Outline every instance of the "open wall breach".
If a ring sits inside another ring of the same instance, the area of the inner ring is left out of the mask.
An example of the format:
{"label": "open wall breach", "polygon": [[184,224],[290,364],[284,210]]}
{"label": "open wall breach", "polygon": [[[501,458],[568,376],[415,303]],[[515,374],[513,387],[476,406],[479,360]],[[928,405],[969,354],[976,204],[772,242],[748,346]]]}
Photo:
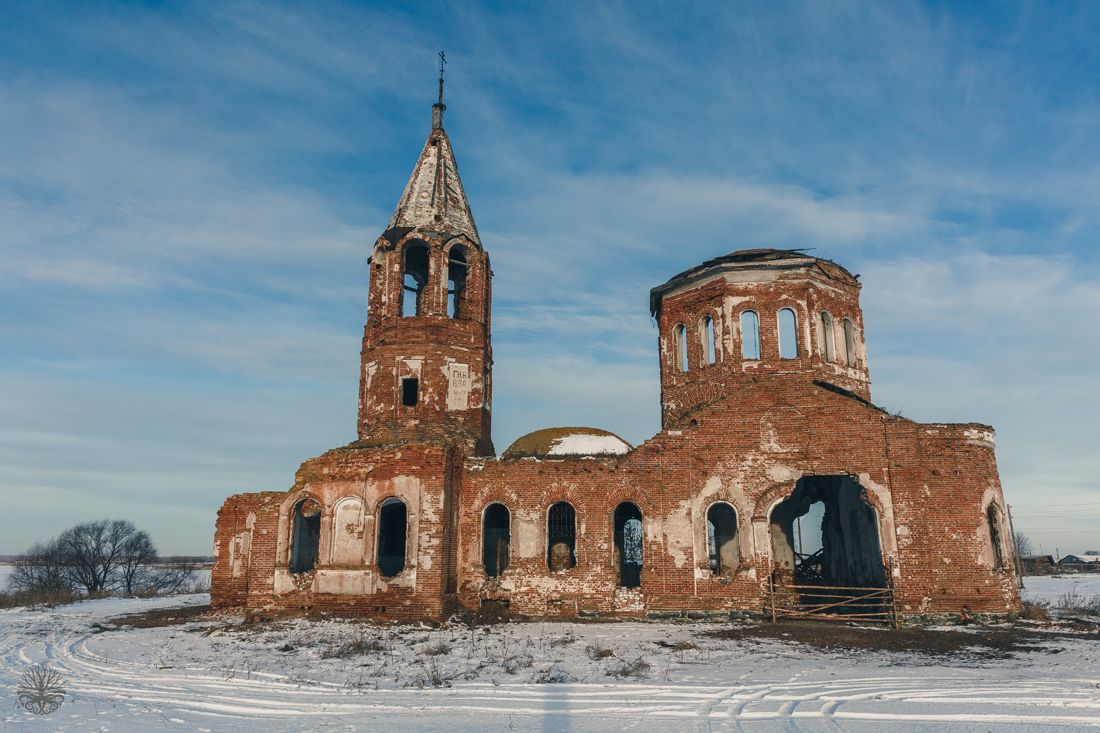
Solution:
{"label": "open wall breach", "polygon": [[[879,523],[874,509],[866,499],[865,490],[849,476],[808,476],[799,480],[790,496],[772,509],[770,527],[775,568],[778,572],[789,574],[798,584],[858,587],[883,587],[886,582],[879,533]],[[802,521],[815,515],[821,518],[815,521]]]}

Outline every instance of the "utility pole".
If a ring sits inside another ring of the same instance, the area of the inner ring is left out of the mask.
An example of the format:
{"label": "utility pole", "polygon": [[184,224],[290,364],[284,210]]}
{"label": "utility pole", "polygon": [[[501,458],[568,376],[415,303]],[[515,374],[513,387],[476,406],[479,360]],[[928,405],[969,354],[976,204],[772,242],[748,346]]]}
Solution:
{"label": "utility pole", "polygon": [[1018,539],[1014,529],[1012,511],[1011,505],[1006,505],[1010,527],[1010,531],[1012,534],[1016,573],[1017,571],[1018,586],[1021,590],[1025,588],[1023,579],[1022,568],[1020,557]]}

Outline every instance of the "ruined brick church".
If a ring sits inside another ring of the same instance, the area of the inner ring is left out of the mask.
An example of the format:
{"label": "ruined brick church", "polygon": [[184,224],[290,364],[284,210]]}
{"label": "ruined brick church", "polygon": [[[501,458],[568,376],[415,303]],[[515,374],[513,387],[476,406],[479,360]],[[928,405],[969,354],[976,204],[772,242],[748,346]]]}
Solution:
{"label": "ruined brick church", "polygon": [[1009,613],[1019,604],[1005,504],[995,462],[993,429],[981,424],[922,424],[888,412],[872,403],[858,278],[836,263],[795,250],[743,249],[704,262],[651,289],[649,308],[658,325],[662,430],[636,448],[603,429],[551,428],[524,435],[498,456],[491,437],[491,268],[461,182],[440,99],[433,109],[432,130],[386,229],[375,243],[369,261],[368,313],[362,342],[357,439],[302,463],[289,490],[239,494],[227,499],[217,516],[211,597],[215,607],[270,611],[319,611],[393,619],[441,619],[458,610],[491,607],[524,617],[663,617],[766,612],[779,587],[888,588],[898,615],[971,612]]}

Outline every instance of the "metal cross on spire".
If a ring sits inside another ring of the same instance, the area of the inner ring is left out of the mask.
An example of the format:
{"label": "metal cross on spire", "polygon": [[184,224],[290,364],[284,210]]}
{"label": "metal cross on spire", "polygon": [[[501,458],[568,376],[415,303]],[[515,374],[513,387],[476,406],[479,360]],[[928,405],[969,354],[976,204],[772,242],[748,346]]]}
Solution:
{"label": "metal cross on spire", "polygon": [[445,52],[441,50],[438,55],[440,59],[439,74],[439,91],[438,104],[443,105],[443,88],[445,64],[446,64]]}
{"label": "metal cross on spire", "polygon": [[446,106],[443,102],[443,87],[444,79],[443,79],[446,61],[444,50],[438,53],[440,61],[439,70],[439,94],[437,103],[433,105],[432,126],[432,130],[440,130],[443,126],[443,116]]}

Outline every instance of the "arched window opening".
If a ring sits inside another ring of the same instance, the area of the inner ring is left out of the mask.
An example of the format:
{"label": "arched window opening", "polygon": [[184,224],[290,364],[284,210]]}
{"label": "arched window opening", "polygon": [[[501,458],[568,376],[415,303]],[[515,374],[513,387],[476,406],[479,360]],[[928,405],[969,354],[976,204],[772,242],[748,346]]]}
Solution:
{"label": "arched window opening", "polygon": [[503,504],[493,503],[485,511],[483,521],[483,564],[487,577],[497,577],[506,569],[509,559],[510,529],[510,515],[508,510]]}
{"label": "arched window opening", "polygon": [[548,515],[548,536],[547,556],[549,569],[553,572],[571,569],[576,565],[575,548],[576,534],[574,509],[568,502],[558,502],[551,506]]}
{"label": "arched window opening", "polygon": [[835,351],[833,320],[831,314],[827,311],[822,311],[821,316],[822,334],[825,357],[827,362],[835,362],[836,358]]}
{"label": "arched window opening", "polygon": [[399,499],[390,497],[381,504],[378,521],[377,562],[380,574],[384,577],[394,577],[404,569],[406,560],[407,510],[405,503]]}
{"label": "arched window opening", "polygon": [[780,357],[784,359],[793,359],[798,357],[797,319],[794,310],[790,308],[781,308],[778,313]]}
{"label": "arched window opening", "polygon": [[628,588],[636,588],[641,586],[641,571],[643,564],[643,532],[642,515],[640,509],[631,502],[623,502],[616,507],[614,514],[614,560],[619,572],[619,585]]}
{"label": "arched window opening", "polygon": [[775,507],[771,514],[770,527],[774,564],[777,572],[792,578],[798,586],[831,586],[845,588],[884,587],[886,581],[881,550],[877,515],[867,499],[864,489],[849,476],[806,476],[799,480],[790,496]]}
{"label": "arched window opening", "polygon": [[993,567],[999,569],[1005,567],[1006,563],[1003,539],[1004,534],[1002,528],[1000,512],[995,504],[990,504],[987,510],[987,518],[992,555]]}
{"label": "arched window opening", "polygon": [[703,348],[707,364],[714,364],[716,360],[716,346],[714,320],[709,314],[703,318],[702,325]]}
{"label": "arched window opening", "polygon": [[448,274],[447,313],[448,317],[455,319],[466,317],[465,308],[465,292],[468,267],[465,249],[459,246],[455,246],[450,251],[448,259]]}
{"label": "arched window opening", "polygon": [[423,315],[426,309],[425,295],[429,272],[428,256],[429,252],[426,244],[419,241],[412,241],[405,246],[403,267],[401,313],[402,317],[409,317]]}
{"label": "arched window opening", "polygon": [[686,334],[686,327],[682,324],[678,324],[675,329],[675,338],[676,362],[678,369],[682,372],[688,371],[688,348]]}
{"label": "arched window opening", "polygon": [[319,502],[311,498],[307,498],[298,502],[292,511],[292,530],[290,572],[295,573],[307,572],[315,567],[318,555],[322,508]]}
{"label": "arched window opening", "polygon": [[746,310],[741,315],[742,358],[750,360],[756,360],[760,359],[760,346],[759,319],[757,313],[751,310]]}
{"label": "arched window opening", "polygon": [[844,318],[843,324],[846,364],[850,367],[855,366],[857,358],[856,349],[856,336],[855,327],[853,321],[848,318]]}
{"label": "arched window opening", "polygon": [[737,520],[735,511],[729,504],[717,503],[710,507],[707,513],[707,543],[709,568],[713,574],[726,576],[731,575],[736,571],[740,563],[740,555],[737,528]]}

